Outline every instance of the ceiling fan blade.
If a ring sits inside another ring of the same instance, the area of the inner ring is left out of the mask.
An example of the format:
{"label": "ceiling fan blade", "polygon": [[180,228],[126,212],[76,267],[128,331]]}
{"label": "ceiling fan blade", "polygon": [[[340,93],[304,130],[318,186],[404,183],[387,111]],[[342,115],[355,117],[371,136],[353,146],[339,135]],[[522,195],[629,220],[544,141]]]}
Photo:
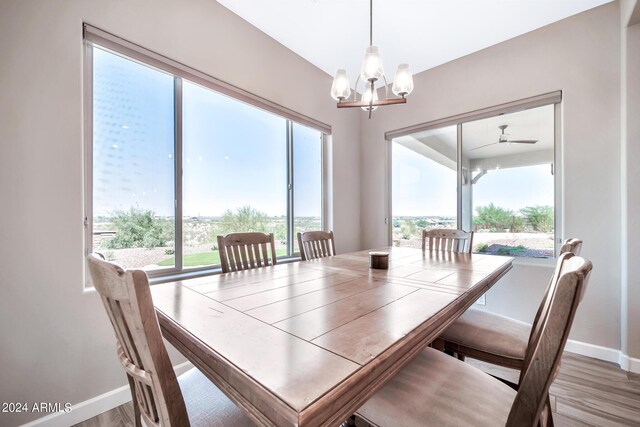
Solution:
{"label": "ceiling fan blade", "polygon": [[477,147],[471,149],[468,151],[472,151],[482,148],[497,144],[500,142],[493,142],[495,143],[491,143],[487,144]]}
{"label": "ceiling fan blade", "polygon": [[506,142],[511,143],[518,143],[529,144],[533,144],[537,142],[539,140],[509,140]]}

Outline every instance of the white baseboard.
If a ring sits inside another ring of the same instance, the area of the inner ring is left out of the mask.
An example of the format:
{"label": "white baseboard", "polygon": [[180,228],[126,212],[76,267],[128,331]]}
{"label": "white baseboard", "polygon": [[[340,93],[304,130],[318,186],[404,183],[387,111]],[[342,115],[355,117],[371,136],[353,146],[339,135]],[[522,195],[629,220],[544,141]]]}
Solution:
{"label": "white baseboard", "polygon": [[619,363],[622,369],[626,371],[636,373],[640,373],[640,358],[633,358],[628,356],[621,353],[620,355],[620,359]]}
{"label": "white baseboard", "polygon": [[[131,400],[131,394],[129,386],[127,385],[71,406],[71,411],[54,413],[25,424],[21,427],[67,427],[84,421],[123,404]],[[189,362],[185,362],[174,367],[176,375],[180,375],[194,366]]]}
{"label": "white baseboard", "polygon": [[622,369],[629,372],[640,373],[640,359],[634,358],[624,354],[619,350],[573,340],[568,340],[566,345],[565,350],[571,352],[613,363],[619,364]]}
{"label": "white baseboard", "polygon": [[565,349],[567,351],[609,362],[619,363],[620,355],[620,350],[609,348],[574,340],[569,339],[566,344]]}

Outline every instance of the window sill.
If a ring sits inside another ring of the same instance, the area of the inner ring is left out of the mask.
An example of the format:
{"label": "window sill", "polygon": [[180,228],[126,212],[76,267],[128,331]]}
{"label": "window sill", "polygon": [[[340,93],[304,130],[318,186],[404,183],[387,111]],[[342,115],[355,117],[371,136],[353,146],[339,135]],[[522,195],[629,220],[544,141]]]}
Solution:
{"label": "window sill", "polygon": [[534,258],[514,257],[513,266],[523,266],[544,267],[546,268],[551,267],[555,267],[556,262],[556,258]]}
{"label": "window sill", "polygon": [[[223,274],[220,267],[216,267],[214,268],[200,269],[158,276],[149,276],[149,281],[150,285],[153,285],[183,280],[196,278],[214,275]],[[283,264],[301,261],[301,257],[295,257],[278,258],[278,264]]]}

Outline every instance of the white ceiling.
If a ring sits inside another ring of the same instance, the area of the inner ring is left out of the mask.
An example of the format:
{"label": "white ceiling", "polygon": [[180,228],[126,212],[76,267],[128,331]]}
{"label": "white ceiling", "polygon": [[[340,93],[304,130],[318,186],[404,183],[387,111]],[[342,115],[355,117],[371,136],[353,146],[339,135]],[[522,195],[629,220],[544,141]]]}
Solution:
{"label": "white ceiling", "polygon": [[[541,107],[512,113],[466,123],[462,126],[464,157],[471,159],[477,159],[490,158],[507,155],[530,153],[540,151],[553,151],[554,143],[554,105],[549,105]],[[505,132],[508,136],[508,140],[537,140],[535,144],[500,143],[482,147],[487,144],[498,142],[501,131],[499,125],[507,125]]]}
{"label": "white ceiling", "polygon": [[[501,42],[610,1],[606,0],[373,0],[373,42],[380,47],[387,79],[392,80],[398,63],[409,63],[414,74]],[[359,72],[364,51],[369,41],[369,0],[218,0],[218,2],[296,53],[332,76],[340,68],[345,68],[353,86]]]}
{"label": "white ceiling", "polygon": [[[490,169],[552,163],[554,155],[554,105],[548,105],[535,108],[464,123],[462,127],[462,138],[463,160],[465,167],[472,169]],[[452,169],[456,169],[457,133],[456,125],[419,132],[398,138],[394,140],[402,145],[439,163]],[[505,132],[509,140],[537,140],[535,144],[497,143],[501,132],[499,125],[507,125]]]}

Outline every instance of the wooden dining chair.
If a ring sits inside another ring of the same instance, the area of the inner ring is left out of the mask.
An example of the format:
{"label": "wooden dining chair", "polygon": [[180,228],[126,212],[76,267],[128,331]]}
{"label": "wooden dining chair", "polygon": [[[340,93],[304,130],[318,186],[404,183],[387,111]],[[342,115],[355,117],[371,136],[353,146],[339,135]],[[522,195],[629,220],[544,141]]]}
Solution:
{"label": "wooden dining chair", "polygon": [[555,377],[576,311],[587,284],[592,266],[591,262],[570,253],[561,254],[556,270],[558,274],[550,294],[549,303],[541,314],[542,322],[530,337],[518,391],[472,366],[431,348],[424,349],[356,412],[360,417],[376,426],[396,426],[413,427],[429,425],[440,426],[490,426],[527,427],[550,425],[550,417],[544,416],[548,406],[548,390]]}
{"label": "wooden dining chair", "polygon": [[217,236],[218,246],[222,270],[225,273],[251,269],[264,266],[275,265],[277,263],[274,239],[273,233],[268,234],[257,232],[247,232],[245,233],[232,233],[225,236]]}
{"label": "wooden dining chair", "polygon": [[196,368],[176,377],[162,338],[151,296],[147,275],[141,270],[126,270],[116,264],[108,262],[95,253],[87,256],[88,266],[95,288],[100,295],[116,336],[117,355],[127,375],[132,395],[136,427],[143,425],[163,427],[186,426],[254,426],[253,422],[237,407]]}
{"label": "wooden dining chair", "polygon": [[326,232],[324,231],[309,231],[302,233],[297,233],[298,244],[302,261],[331,256],[336,255],[333,231]]}
{"label": "wooden dining chair", "polygon": [[[440,337],[443,342],[445,351],[456,354],[460,360],[464,360],[466,356],[501,366],[519,370],[523,368],[528,339],[533,331],[531,325],[515,319],[485,311],[471,308],[456,320]],[[560,251],[561,255],[565,253],[579,254],[582,247],[582,240],[573,238],[565,241]],[[551,289],[556,280],[557,268],[556,272],[550,281],[545,292],[542,302],[533,321],[533,325],[537,325],[540,320],[541,313],[550,296]],[[517,384],[511,385],[517,390]]]}
{"label": "wooden dining chair", "polygon": [[426,249],[460,253],[471,253],[473,241],[473,231],[467,232],[455,229],[431,229],[431,230],[422,230],[422,250],[425,251]]}
{"label": "wooden dining chair", "polygon": [[575,253],[574,254],[579,256],[582,248],[583,240],[576,238],[569,238],[564,241],[562,246],[560,250],[560,254],[567,252]]}

